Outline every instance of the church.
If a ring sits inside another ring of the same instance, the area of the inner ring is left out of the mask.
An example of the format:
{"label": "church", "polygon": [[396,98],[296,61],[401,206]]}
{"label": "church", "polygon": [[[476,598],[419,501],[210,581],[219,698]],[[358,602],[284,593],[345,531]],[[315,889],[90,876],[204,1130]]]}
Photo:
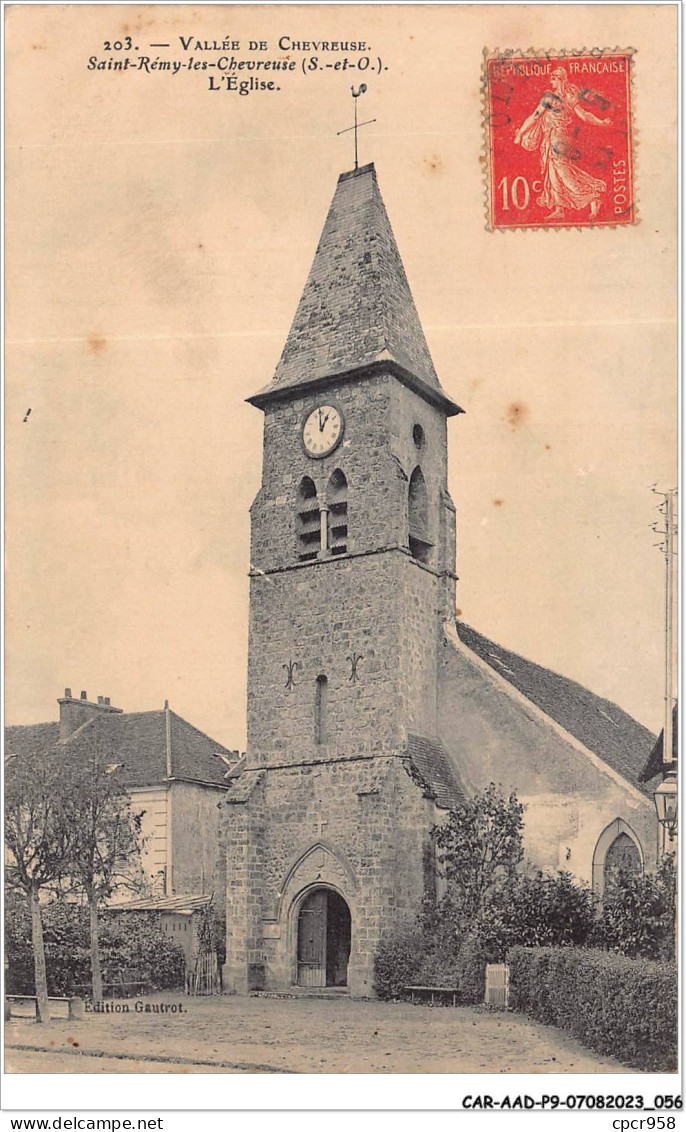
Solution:
{"label": "church", "polygon": [[225,991],[347,988],[352,995],[374,995],[374,957],[380,941],[400,925],[412,922],[435,872],[431,831],[462,798],[496,782],[525,804],[525,853],[536,866],[566,869],[601,893],[608,863],[619,860],[649,871],[657,864],[657,823],[650,785],[639,780],[656,737],[611,702],[495,644],[456,619],[456,514],[447,486],[448,423],[462,411],[440,385],[371,163],[340,175],[304,290],[272,382],[248,399],[264,416],[262,482],[251,509],[250,601],[246,755],[230,773],[223,811],[227,928]]}

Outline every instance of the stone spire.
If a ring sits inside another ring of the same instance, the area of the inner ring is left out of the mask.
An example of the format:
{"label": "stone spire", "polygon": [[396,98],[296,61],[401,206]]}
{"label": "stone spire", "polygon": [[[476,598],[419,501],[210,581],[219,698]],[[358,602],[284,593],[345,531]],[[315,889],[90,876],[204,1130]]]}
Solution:
{"label": "stone spire", "polygon": [[425,338],[378,185],[373,163],[340,175],[304,290],[271,384],[248,400],[259,406],[289,390],[384,363],[432,400],[440,401],[450,414],[459,411],[442,391]]}

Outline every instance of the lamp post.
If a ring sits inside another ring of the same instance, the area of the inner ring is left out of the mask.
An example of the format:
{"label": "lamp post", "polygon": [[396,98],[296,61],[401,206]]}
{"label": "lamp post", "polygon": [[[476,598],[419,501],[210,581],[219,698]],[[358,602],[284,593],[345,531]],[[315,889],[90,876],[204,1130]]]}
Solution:
{"label": "lamp post", "polygon": [[[668,856],[673,858],[674,865],[676,869],[677,854],[678,792],[677,772],[672,762],[664,778],[654,792],[654,798],[658,822],[661,833],[659,861],[666,861]],[[677,953],[678,925],[678,889],[674,890],[674,917],[673,936],[674,958]]]}
{"label": "lamp post", "polygon": [[663,857],[667,852],[676,854],[676,843],[678,816],[678,788],[677,773],[672,764],[665,777],[655,791],[654,798],[658,822],[662,832],[662,840],[661,849]]}

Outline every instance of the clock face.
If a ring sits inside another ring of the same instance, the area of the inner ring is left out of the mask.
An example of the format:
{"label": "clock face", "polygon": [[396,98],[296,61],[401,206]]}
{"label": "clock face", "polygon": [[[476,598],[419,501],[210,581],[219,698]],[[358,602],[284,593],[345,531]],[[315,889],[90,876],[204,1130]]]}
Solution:
{"label": "clock face", "polygon": [[340,411],[333,406],[324,404],[318,406],[310,412],[305,421],[302,434],[302,441],[306,453],[313,458],[320,458],[329,454],[336,448],[342,438],[344,422]]}

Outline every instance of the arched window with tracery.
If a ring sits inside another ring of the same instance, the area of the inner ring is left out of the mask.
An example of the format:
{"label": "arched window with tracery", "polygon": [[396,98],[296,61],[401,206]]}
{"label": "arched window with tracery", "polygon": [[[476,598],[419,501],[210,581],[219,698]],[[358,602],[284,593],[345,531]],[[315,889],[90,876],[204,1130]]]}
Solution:
{"label": "arched window with tracery", "polygon": [[327,489],[328,521],[328,548],[332,555],[344,554],[347,550],[348,528],[347,479],[341,469],[336,469],[331,475]]}
{"label": "arched window with tracery", "polygon": [[297,541],[297,553],[300,561],[309,561],[317,558],[320,547],[321,537],[320,511],[316,488],[311,478],[305,476],[301,481],[297,495],[296,533]]}
{"label": "arched window with tracery", "polygon": [[622,878],[640,874],[642,870],[641,858],[636,844],[626,833],[622,832],[613,840],[606,853],[604,863],[604,891],[616,884],[622,884]]}
{"label": "arched window with tracery", "polygon": [[424,563],[428,562],[432,544],[429,537],[428,511],[429,513],[428,494],[422,469],[418,465],[411,474],[408,491],[408,521],[409,529],[408,538],[410,551],[414,558]]}
{"label": "arched window with tracery", "polygon": [[605,828],[598,839],[593,856],[592,875],[593,889],[600,898],[605,892],[625,876],[641,874],[644,868],[644,859],[642,847],[638,838],[626,821],[618,817]]}

